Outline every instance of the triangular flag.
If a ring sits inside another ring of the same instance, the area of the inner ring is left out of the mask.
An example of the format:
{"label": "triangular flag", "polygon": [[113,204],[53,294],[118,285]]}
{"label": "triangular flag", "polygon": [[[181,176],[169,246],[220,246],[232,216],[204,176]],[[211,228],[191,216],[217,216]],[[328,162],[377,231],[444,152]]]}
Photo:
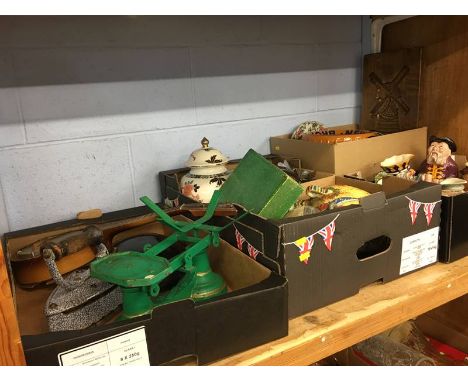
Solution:
{"label": "triangular flag", "polygon": [[312,235],[308,237],[303,237],[293,242],[299,249],[299,260],[304,263],[307,264],[310,256],[310,251],[313,245],[314,241],[313,235]]}
{"label": "triangular flag", "polygon": [[248,247],[247,245],[249,255],[254,259],[256,259],[257,255],[258,255],[259,251],[253,247],[250,243],[248,243]]}
{"label": "triangular flag", "polygon": [[235,227],[235,233],[236,241],[238,249],[242,251],[243,247],[243,244],[246,240]]}
{"label": "triangular flag", "polygon": [[418,211],[421,205],[421,203],[408,198],[409,200],[409,207],[411,220],[413,225],[414,225],[415,222],[417,217]]}
{"label": "triangular flag", "polygon": [[330,223],[325,227],[318,231],[318,234],[322,237],[327,248],[330,252],[332,249],[332,241],[334,236],[335,228],[335,221],[333,221]]}
{"label": "triangular flag", "polygon": [[432,218],[434,209],[436,204],[436,202],[432,203],[426,203],[424,206],[424,210],[427,222],[428,227],[429,226]]}

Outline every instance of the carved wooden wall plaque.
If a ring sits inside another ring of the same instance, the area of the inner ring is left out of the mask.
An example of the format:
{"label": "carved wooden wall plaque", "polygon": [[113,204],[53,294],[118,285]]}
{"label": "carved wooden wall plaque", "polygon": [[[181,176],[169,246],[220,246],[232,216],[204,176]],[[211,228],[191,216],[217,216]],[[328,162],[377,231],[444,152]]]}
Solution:
{"label": "carved wooden wall plaque", "polygon": [[375,130],[383,132],[396,132],[416,128],[418,121],[418,107],[420,88],[421,64],[421,48],[416,48],[393,52],[372,54],[364,56],[363,79],[363,99],[361,117],[361,128],[367,130]]}

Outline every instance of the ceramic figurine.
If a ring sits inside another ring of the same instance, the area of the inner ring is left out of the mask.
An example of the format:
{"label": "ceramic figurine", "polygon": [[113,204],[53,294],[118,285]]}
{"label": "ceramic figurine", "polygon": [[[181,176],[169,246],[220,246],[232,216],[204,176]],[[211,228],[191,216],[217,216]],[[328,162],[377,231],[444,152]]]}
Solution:
{"label": "ceramic figurine", "polygon": [[426,160],[421,165],[419,171],[421,175],[421,179],[428,182],[439,183],[445,179],[450,178],[457,178],[459,171],[457,164],[451,156],[456,150],[456,145],[454,141],[447,137],[438,138],[440,137],[431,136],[429,142]]}
{"label": "ceramic figurine", "polygon": [[374,182],[381,185],[384,178],[392,176],[410,180],[416,180],[416,172],[410,165],[410,161],[414,158],[414,154],[402,154],[400,155],[395,155],[386,159],[380,163],[381,171],[374,177]]}
{"label": "ceramic figurine", "polygon": [[203,138],[201,142],[202,148],[192,152],[186,164],[190,168],[190,172],[182,177],[180,186],[182,194],[202,203],[207,203],[210,201],[214,191],[220,188],[230,175],[230,173],[225,166],[228,160],[221,152],[209,146],[209,142],[207,138]]}

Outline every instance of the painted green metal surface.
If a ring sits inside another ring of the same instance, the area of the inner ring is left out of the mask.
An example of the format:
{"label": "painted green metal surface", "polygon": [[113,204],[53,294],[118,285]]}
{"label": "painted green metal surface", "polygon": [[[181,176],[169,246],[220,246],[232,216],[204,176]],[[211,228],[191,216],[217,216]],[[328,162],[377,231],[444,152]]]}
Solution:
{"label": "painted green metal surface", "polygon": [[[91,276],[121,286],[123,298],[123,312],[120,319],[125,319],[149,313],[157,306],[188,298],[199,301],[215,297],[226,292],[227,287],[222,277],[211,269],[209,262],[207,250],[210,246],[220,246],[219,232],[244,216],[244,214],[224,227],[217,227],[204,224],[213,216],[220,196],[220,191],[215,191],[205,214],[202,218],[192,222],[175,221],[146,196],[139,199],[160,217],[160,221],[172,228],[175,232],[164,240],[141,253],[131,251],[112,254],[104,258],[95,260],[91,264]],[[181,271],[185,273],[176,286],[166,293],[160,293],[159,283],[176,271]],[[158,255],[175,243],[180,241],[188,244],[185,251],[168,260]],[[200,233],[206,234],[202,239]]]}

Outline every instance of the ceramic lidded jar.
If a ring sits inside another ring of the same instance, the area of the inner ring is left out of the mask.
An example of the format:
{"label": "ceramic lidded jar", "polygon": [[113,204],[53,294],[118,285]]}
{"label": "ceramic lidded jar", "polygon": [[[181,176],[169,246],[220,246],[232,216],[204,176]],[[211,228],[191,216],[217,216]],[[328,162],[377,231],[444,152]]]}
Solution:
{"label": "ceramic lidded jar", "polygon": [[220,151],[209,146],[209,142],[207,138],[203,138],[201,142],[202,148],[192,152],[186,164],[190,168],[190,172],[182,177],[180,186],[182,194],[202,203],[209,203],[214,191],[220,188],[230,175],[230,173],[225,166],[228,160]]}

